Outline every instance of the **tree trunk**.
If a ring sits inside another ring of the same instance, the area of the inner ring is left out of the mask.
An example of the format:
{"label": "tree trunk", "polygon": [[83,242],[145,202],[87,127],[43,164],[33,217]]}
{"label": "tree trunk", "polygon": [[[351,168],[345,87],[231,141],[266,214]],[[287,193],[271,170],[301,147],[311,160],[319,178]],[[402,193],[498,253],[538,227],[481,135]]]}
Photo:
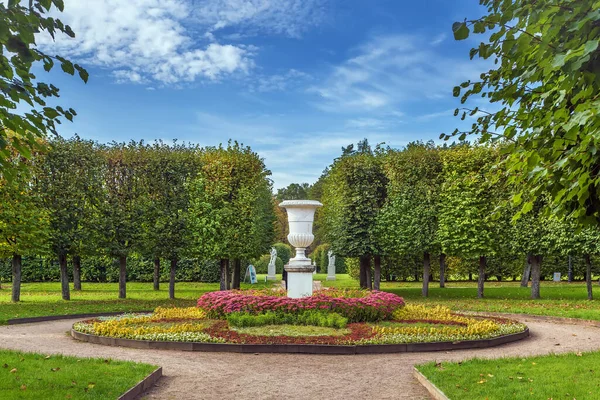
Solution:
{"label": "tree trunk", "polygon": [[240,289],[241,269],[241,261],[240,259],[236,259],[234,260],[233,273],[233,289]]}
{"label": "tree trunk", "polygon": [[371,263],[371,258],[369,255],[367,258],[367,262],[365,271],[367,287],[370,290],[374,289],[373,288],[372,276]]}
{"label": "tree trunk", "polygon": [[228,261],[226,265],[226,284],[227,290],[231,290],[232,288],[232,263],[231,265],[232,260],[228,259]]}
{"label": "tree trunk", "polygon": [[471,273],[468,274],[468,279],[469,281],[473,281],[473,274]]}
{"label": "tree trunk", "polygon": [[60,252],[59,257],[60,276],[61,284],[62,300],[70,300],[70,294],[68,274],[67,256],[65,252]]}
{"label": "tree trunk", "polygon": [[445,288],[445,281],[446,261],[446,256],[443,252],[439,257],[440,275],[440,288]]}
{"label": "tree trunk", "polygon": [[591,259],[589,254],[587,254],[583,257],[585,258],[586,268],[586,284],[587,288],[588,300],[593,300],[592,278],[592,266]]}
{"label": "tree trunk", "polygon": [[365,290],[368,286],[367,285],[367,268],[369,268],[369,257],[367,256],[362,256],[359,258],[360,272],[359,278],[360,282],[360,288]]}
{"label": "tree trunk", "polygon": [[127,257],[125,256],[120,256],[119,259],[119,298],[121,299],[125,299],[126,297],[126,265]]}
{"label": "tree trunk", "polygon": [[531,256],[531,276],[532,280],[531,293],[531,299],[540,299],[540,283],[541,271],[542,255]]}
{"label": "tree trunk", "polygon": [[82,290],[81,283],[81,258],[79,255],[75,255],[74,257],[73,255],[73,276],[74,290],[76,291],[80,291]]}
{"label": "tree trunk", "polygon": [[22,259],[21,255],[14,254],[12,260],[12,293],[11,302],[19,302],[20,300],[21,277],[22,267]]}
{"label": "tree trunk", "polygon": [[160,259],[161,258],[157,257],[154,260],[154,264],[153,285],[153,289],[157,292],[160,288]]}
{"label": "tree trunk", "polygon": [[381,257],[377,255],[375,256],[374,257],[374,282],[373,289],[376,290],[380,290],[381,274]]}
{"label": "tree trunk", "polygon": [[532,255],[528,253],[526,260],[526,264],[525,264],[522,276],[521,283],[520,287],[527,287],[530,278],[531,270]]}
{"label": "tree trunk", "polygon": [[170,270],[169,291],[169,299],[175,299],[175,286],[176,276],[177,258],[172,258],[170,264]]}
{"label": "tree trunk", "polygon": [[479,266],[478,287],[478,298],[483,298],[484,296],[485,271],[486,265],[486,257],[484,256],[480,256],[479,259]]}
{"label": "tree trunk", "polygon": [[227,272],[228,259],[220,259],[220,290],[222,291],[227,290]]}
{"label": "tree trunk", "polygon": [[430,253],[426,252],[424,253],[423,262],[423,280],[422,293],[423,297],[428,297],[429,288],[430,266],[431,268],[430,257]]}
{"label": "tree trunk", "polygon": [[573,276],[572,261],[572,257],[570,254],[568,257],[568,281],[570,284],[573,280]]}

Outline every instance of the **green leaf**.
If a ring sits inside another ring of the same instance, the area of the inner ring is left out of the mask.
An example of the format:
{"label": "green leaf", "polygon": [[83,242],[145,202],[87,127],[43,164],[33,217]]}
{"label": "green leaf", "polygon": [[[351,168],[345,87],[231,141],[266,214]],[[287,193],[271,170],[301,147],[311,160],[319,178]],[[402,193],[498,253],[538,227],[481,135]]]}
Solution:
{"label": "green leaf", "polygon": [[562,67],[565,63],[565,59],[567,55],[568,54],[559,54],[554,57],[554,59],[552,65],[555,68]]}
{"label": "green leaf", "polygon": [[470,31],[466,24],[466,22],[455,22],[452,27],[453,32],[455,40],[463,40],[468,38]]}
{"label": "green leaf", "polygon": [[81,79],[86,83],[88,82],[89,77],[89,73],[83,68],[77,64],[75,64],[75,68],[78,72]]}
{"label": "green leaf", "polygon": [[584,49],[584,56],[585,56],[593,52],[598,48],[600,41],[597,39],[593,40],[591,40],[586,42]]}
{"label": "green leaf", "polygon": [[49,10],[52,4],[52,0],[37,0],[42,7],[43,7],[47,10]]}
{"label": "green leaf", "polygon": [[52,0],[52,3],[57,7],[60,12],[64,11],[64,0]]}
{"label": "green leaf", "polygon": [[67,60],[63,60],[61,64],[61,67],[64,72],[70,74],[70,75],[74,75],[74,71],[75,72],[73,63]]}
{"label": "green leaf", "polygon": [[54,108],[48,107],[44,107],[43,110],[45,116],[52,119],[59,117],[60,115]]}

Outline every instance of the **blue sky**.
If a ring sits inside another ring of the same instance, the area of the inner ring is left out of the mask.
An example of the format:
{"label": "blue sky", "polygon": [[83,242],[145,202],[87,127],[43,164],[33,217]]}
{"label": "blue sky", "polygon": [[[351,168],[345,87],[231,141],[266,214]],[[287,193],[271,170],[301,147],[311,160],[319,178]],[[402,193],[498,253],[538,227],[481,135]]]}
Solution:
{"label": "blue sky", "polygon": [[476,0],[403,0],[65,0],[65,12],[59,18],[72,26],[77,35],[75,39],[59,38],[55,43],[42,36],[37,40],[46,51],[67,56],[85,66],[91,74],[88,85],[56,71],[49,77],[39,74],[42,80],[50,80],[62,89],[60,104],[75,108],[78,114],[74,123],[65,122],[59,130],[63,136],[78,135],[103,142],[135,140],[174,139],[208,145],[217,145],[231,138],[250,146],[264,158],[276,188],[295,182],[313,182],[340,152],[341,147],[367,137],[372,144],[383,142],[393,147],[400,147],[413,140],[437,140],[441,132],[449,132],[461,124],[452,114],[459,102],[451,96],[452,87],[467,79],[476,79],[485,66],[482,62],[468,60],[468,49],[478,45],[477,37],[457,43],[452,37],[451,26],[454,21],[480,16],[483,11]]}

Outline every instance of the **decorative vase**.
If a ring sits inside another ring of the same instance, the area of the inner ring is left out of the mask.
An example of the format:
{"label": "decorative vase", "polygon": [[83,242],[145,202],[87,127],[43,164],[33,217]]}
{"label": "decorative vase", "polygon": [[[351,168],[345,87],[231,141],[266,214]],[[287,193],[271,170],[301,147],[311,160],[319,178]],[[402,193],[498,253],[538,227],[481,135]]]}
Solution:
{"label": "decorative vase", "polygon": [[287,290],[288,297],[297,298],[311,296],[313,291],[313,272],[315,268],[312,264],[310,259],[305,256],[306,248],[314,241],[314,236],[312,232],[315,212],[317,208],[322,206],[321,202],[310,200],[286,200],[279,204],[279,206],[286,209],[288,217],[289,228],[288,241],[295,248],[296,252],[295,257],[290,259],[288,264],[284,267],[287,273]]}

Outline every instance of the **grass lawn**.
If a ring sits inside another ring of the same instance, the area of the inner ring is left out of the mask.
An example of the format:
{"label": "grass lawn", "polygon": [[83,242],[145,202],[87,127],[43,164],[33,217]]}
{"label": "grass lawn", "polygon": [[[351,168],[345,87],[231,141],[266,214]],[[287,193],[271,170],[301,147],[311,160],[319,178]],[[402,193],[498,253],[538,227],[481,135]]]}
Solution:
{"label": "grass lawn", "polygon": [[[219,283],[190,283],[184,282],[176,284],[176,300],[168,300],[168,284],[161,284],[161,291],[154,291],[151,283],[143,283],[133,282],[127,284],[127,299],[118,299],[118,283],[82,283],[82,291],[71,291],[71,301],[65,301],[61,299],[60,283],[55,282],[49,283],[23,283],[21,290],[21,303],[10,303],[11,291],[10,283],[4,283],[0,292],[0,324],[5,324],[8,319],[52,315],[111,312],[146,311],[152,310],[159,306],[176,306],[185,307],[194,306],[197,300],[202,294],[219,289]],[[265,288],[265,282],[259,280],[260,283],[251,286],[258,288]],[[242,288],[250,288],[250,284],[242,284]],[[267,285],[274,284],[270,281]]]}
{"label": "grass lawn", "polygon": [[510,358],[491,360],[474,359],[460,363],[426,364],[416,367],[423,374],[452,400],[469,399],[494,400],[517,399],[600,399],[600,352],[559,355],[553,355],[525,358]]}
{"label": "grass lawn", "polygon": [[0,350],[0,398],[4,400],[19,399],[116,399],[130,389],[158,367],[152,365],[103,359],[93,359],[69,357],[57,355],[48,356],[39,354]]}
{"label": "grass lawn", "polygon": [[232,329],[242,334],[256,335],[261,336],[291,336],[295,337],[300,336],[340,336],[348,334],[351,330],[347,329],[339,329],[328,327],[321,327],[309,325],[305,326],[301,325],[265,325],[267,326],[245,327],[237,327]]}
{"label": "grass lawn", "polygon": [[[446,288],[439,288],[439,282],[431,282],[428,298],[423,298],[421,294],[422,282],[382,282],[381,289],[400,295],[408,302],[433,305],[438,304],[447,306],[454,310],[517,313],[586,319],[593,320],[600,320],[600,300],[588,301],[586,287],[584,282],[553,282],[545,281],[541,283],[541,290],[542,300],[530,300],[531,288],[520,288],[520,282],[503,282],[491,281],[485,283],[484,299],[477,299],[477,282],[452,282],[446,283]],[[338,275],[336,281],[324,281],[323,286],[342,287],[356,287],[358,283],[347,275]],[[600,299],[600,286],[594,282],[594,290],[598,299]],[[322,277],[318,273],[317,280]],[[322,275],[323,281],[327,275]]]}
{"label": "grass lawn", "polygon": [[[476,282],[450,282],[445,289],[439,289],[437,281],[430,284],[430,296],[426,299],[421,297],[421,283],[413,282],[382,282],[382,290],[390,291],[403,297],[409,302],[431,304],[441,304],[457,310],[520,313],[600,320],[600,300],[588,301],[584,282],[566,283],[542,282],[541,292],[543,299],[534,301],[530,299],[530,288],[520,288],[519,282],[486,282],[485,299],[477,299]],[[101,312],[140,311],[151,310],[159,306],[194,306],[198,297],[206,292],[218,290],[218,283],[176,283],[176,300],[172,301],[168,300],[168,284],[162,283],[160,291],[154,291],[151,283],[127,283],[127,299],[121,300],[117,299],[118,283],[83,283],[83,292],[71,292],[72,300],[68,302],[61,300],[59,282],[51,283],[25,283],[22,287],[21,303],[13,305],[10,301],[10,283],[4,283],[0,292],[0,325],[10,319],[36,316]],[[357,288],[359,284],[347,275],[337,275],[337,281],[326,281],[326,274],[316,274],[314,279],[321,280],[324,287]],[[259,283],[254,285],[242,284],[243,288],[262,288],[280,284],[276,282],[264,283],[264,275],[258,275]],[[594,288],[600,299],[600,287],[595,283]]]}

